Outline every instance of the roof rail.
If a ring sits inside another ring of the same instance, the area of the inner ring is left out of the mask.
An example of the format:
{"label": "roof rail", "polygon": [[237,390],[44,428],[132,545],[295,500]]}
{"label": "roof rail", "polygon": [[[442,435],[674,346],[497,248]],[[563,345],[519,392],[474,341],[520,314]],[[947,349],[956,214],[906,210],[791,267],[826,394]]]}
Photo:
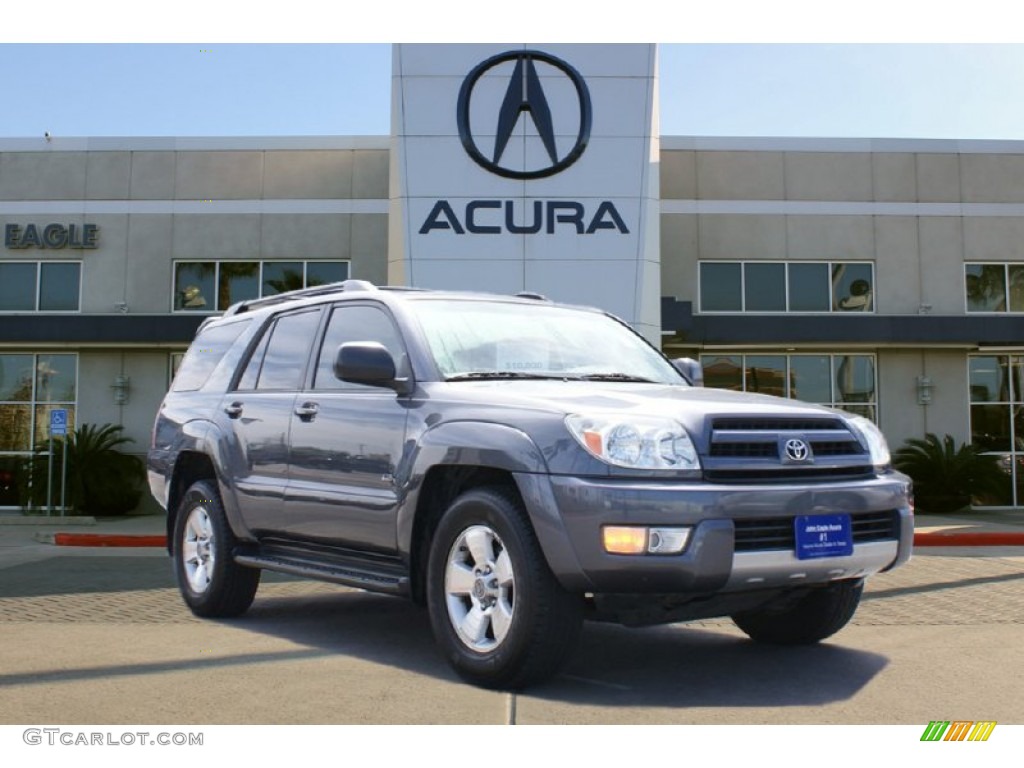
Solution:
{"label": "roof rail", "polygon": [[540,301],[551,301],[544,295],[536,292],[528,291],[521,291],[515,294],[516,297],[523,298],[532,299]]}
{"label": "roof rail", "polygon": [[353,279],[315,286],[281,293],[259,299],[250,300],[237,303],[229,307],[221,316],[226,317],[239,314],[256,309],[283,303],[297,299],[308,298],[340,292],[367,291],[376,291],[378,287],[369,281]]}

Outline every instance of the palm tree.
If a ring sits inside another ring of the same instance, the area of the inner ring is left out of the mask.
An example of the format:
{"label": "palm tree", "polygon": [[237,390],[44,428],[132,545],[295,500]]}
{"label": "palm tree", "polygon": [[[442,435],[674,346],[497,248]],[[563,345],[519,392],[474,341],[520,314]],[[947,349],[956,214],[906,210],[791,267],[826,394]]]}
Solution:
{"label": "palm tree", "polygon": [[914,482],[915,506],[922,511],[935,513],[952,512],[966,507],[975,499],[987,500],[1005,498],[1011,480],[1000,464],[999,456],[982,453],[980,448],[971,444],[962,444],[958,449],[952,436],[948,435],[941,439],[929,432],[924,439],[916,438],[909,439],[893,455],[893,466],[911,477]]}

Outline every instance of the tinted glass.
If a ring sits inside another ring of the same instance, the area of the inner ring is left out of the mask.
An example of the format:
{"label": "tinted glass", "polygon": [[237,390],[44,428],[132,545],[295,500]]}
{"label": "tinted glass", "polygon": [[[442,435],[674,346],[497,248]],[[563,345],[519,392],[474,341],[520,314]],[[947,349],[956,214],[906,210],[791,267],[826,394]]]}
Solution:
{"label": "tinted glass", "polygon": [[77,359],[75,355],[67,354],[53,354],[51,355],[38,355],[36,366],[36,400],[42,402],[73,402],[76,398]]}
{"label": "tinted glass", "polygon": [[749,312],[768,311],[786,311],[786,287],[785,264],[759,264],[749,263],[744,266],[746,270],[744,285],[745,295],[745,310]]}
{"label": "tinted glass", "polygon": [[832,402],[831,385],[830,356],[826,355],[795,355],[790,358],[790,397],[808,402],[827,404]]}
{"label": "tinted glass", "polygon": [[262,296],[268,296],[299,289],[304,287],[303,262],[264,262],[263,266],[262,289]]}
{"label": "tinted glass", "polygon": [[0,404],[0,451],[26,451],[31,449],[31,419],[32,413],[30,405]]}
{"label": "tinted glass", "polygon": [[743,372],[741,356],[720,356],[702,355],[701,359],[704,375],[705,386],[714,388],[738,391],[743,391]]}
{"label": "tinted glass", "polygon": [[872,264],[833,264],[832,273],[833,309],[837,311],[852,312],[852,311],[867,312],[873,311],[873,287]]}
{"label": "tinted glass", "polygon": [[306,287],[313,287],[330,283],[343,281],[348,278],[348,262],[307,262],[306,267]]}
{"label": "tinted glass", "polygon": [[320,311],[310,311],[280,317],[275,323],[271,331],[256,387],[259,390],[293,390],[301,388],[306,362],[319,321]]}
{"label": "tinted glass", "polygon": [[192,344],[181,363],[172,385],[172,391],[191,391],[200,389],[206,382],[217,365],[237,338],[248,325],[248,320],[208,328],[200,334]]}
{"label": "tinted glass", "polygon": [[786,395],[786,357],[782,355],[747,355],[746,360],[746,391],[785,397]]}
{"label": "tinted glass", "polygon": [[824,263],[789,263],[788,268],[789,294],[789,310],[796,312],[827,312],[830,308],[830,289],[828,265]]}
{"label": "tinted glass", "polygon": [[336,379],[333,372],[333,364],[337,351],[341,344],[350,342],[373,341],[381,343],[393,355],[400,377],[403,365],[404,351],[397,331],[390,317],[379,308],[368,306],[336,307],[332,313],[320,352],[314,384],[315,389],[357,388],[362,389],[379,389]]}
{"label": "tinted glass", "polygon": [[1009,309],[1014,312],[1020,312],[1024,311],[1024,265],[1008,265],[1008,281],[1010,306]]}
{"label": "tinted glass", "polygon": [[1004,265],[987,264],[968,264],[965,269],[965,288],[968,311],[1006,311],[1006,271]]}
{"label": "tinted glass", "polygon": [[219,287],[218,307],[221,311],[225,310],[233,304],[242,301],[259,298],[259,282],[260,266],[258,262],[220,262],[219,267],[218,289]]}
{"label": "tinted glass", "polygon": [[858,355],[851,356],[836,356],[834,360],[835,364],[835,402],[840,403],[864,403],[873,402],[875,398],[874,358],[868,356]]}
{"label": "tinted glass", "polygon": [[741,263],[701,263],[700,269],[701,311],[742,311],[741,272]]}
{"label": "tinted glass", "polygon": [[38,264],[34,263],[0,263],[0,311],[34,311],[36,307],[36,285]]}
{"label": "tinted glass", "polygon": [[253,351],[236,387],[239,390],[255,390],[260,371],[273,326],[264,333],[259,343]]}
{"label": "tinted glass", "polygon": [[1010,405],[972,405],[970,409],[971,417],[971,442],[984,451],[1012,451],[1012,443],[1010,431],[1011,409]]}
{"label": "tinted glass", "polygon": [[974,356],[969,359],[969,373],[970,401],[975,402],[1010,402],[1007,356]]}
{"label": "tinted glass", "polygon": [[174,310],[214,312],[216,310],[215,295],[215,286],[216,264],[212,262],[179,262],[175,266]]}
{"label": "tinted glass", "polygon": [[77,263],[42,263],[40,269],[39,310],[44,311],[79,311],[80,277],[81,265]]}
{"label": "tinted glass", "polygon": [[27,402],[32,399],[33,379],[33,354],[0,354],[0,401]]}

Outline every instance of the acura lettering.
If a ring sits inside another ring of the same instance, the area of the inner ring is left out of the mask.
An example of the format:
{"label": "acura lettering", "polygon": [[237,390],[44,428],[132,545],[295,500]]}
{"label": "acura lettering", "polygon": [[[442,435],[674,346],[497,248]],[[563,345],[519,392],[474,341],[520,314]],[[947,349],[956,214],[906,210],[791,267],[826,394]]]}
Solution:
{"label": "acura lettering", "polygon": [[606,231],[629,234],[629,230],[614,204],[609,201],[601,201],[591,215],[583,203],[572,201],[534,201],[525,204],[517,200],[472,200],[466,203],[461,218],[448,200],[437,200],[418,231],[424,236],[434,231],[449,231],[455,234],[537,234],[543,232],[553,234],[559,229],[588,235]]}

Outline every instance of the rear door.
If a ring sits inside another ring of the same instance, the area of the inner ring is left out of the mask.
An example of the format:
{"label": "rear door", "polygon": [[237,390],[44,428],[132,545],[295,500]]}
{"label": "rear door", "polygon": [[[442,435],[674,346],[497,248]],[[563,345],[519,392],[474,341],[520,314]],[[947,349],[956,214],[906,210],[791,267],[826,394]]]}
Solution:
{"label": "rear door", "polygon": [[289,466],[289,434],[297,392],[302,386],[313,342],[316,337],[322,313],[320,307],[278,315],[270,322],[253,350],[234,388],[226,394],[221,403],[222,424],[227,424],[232,438],[229,444],[230,474],[234,479],[241,513],[246,527],[258,535],[282,531],[282,507]]}

